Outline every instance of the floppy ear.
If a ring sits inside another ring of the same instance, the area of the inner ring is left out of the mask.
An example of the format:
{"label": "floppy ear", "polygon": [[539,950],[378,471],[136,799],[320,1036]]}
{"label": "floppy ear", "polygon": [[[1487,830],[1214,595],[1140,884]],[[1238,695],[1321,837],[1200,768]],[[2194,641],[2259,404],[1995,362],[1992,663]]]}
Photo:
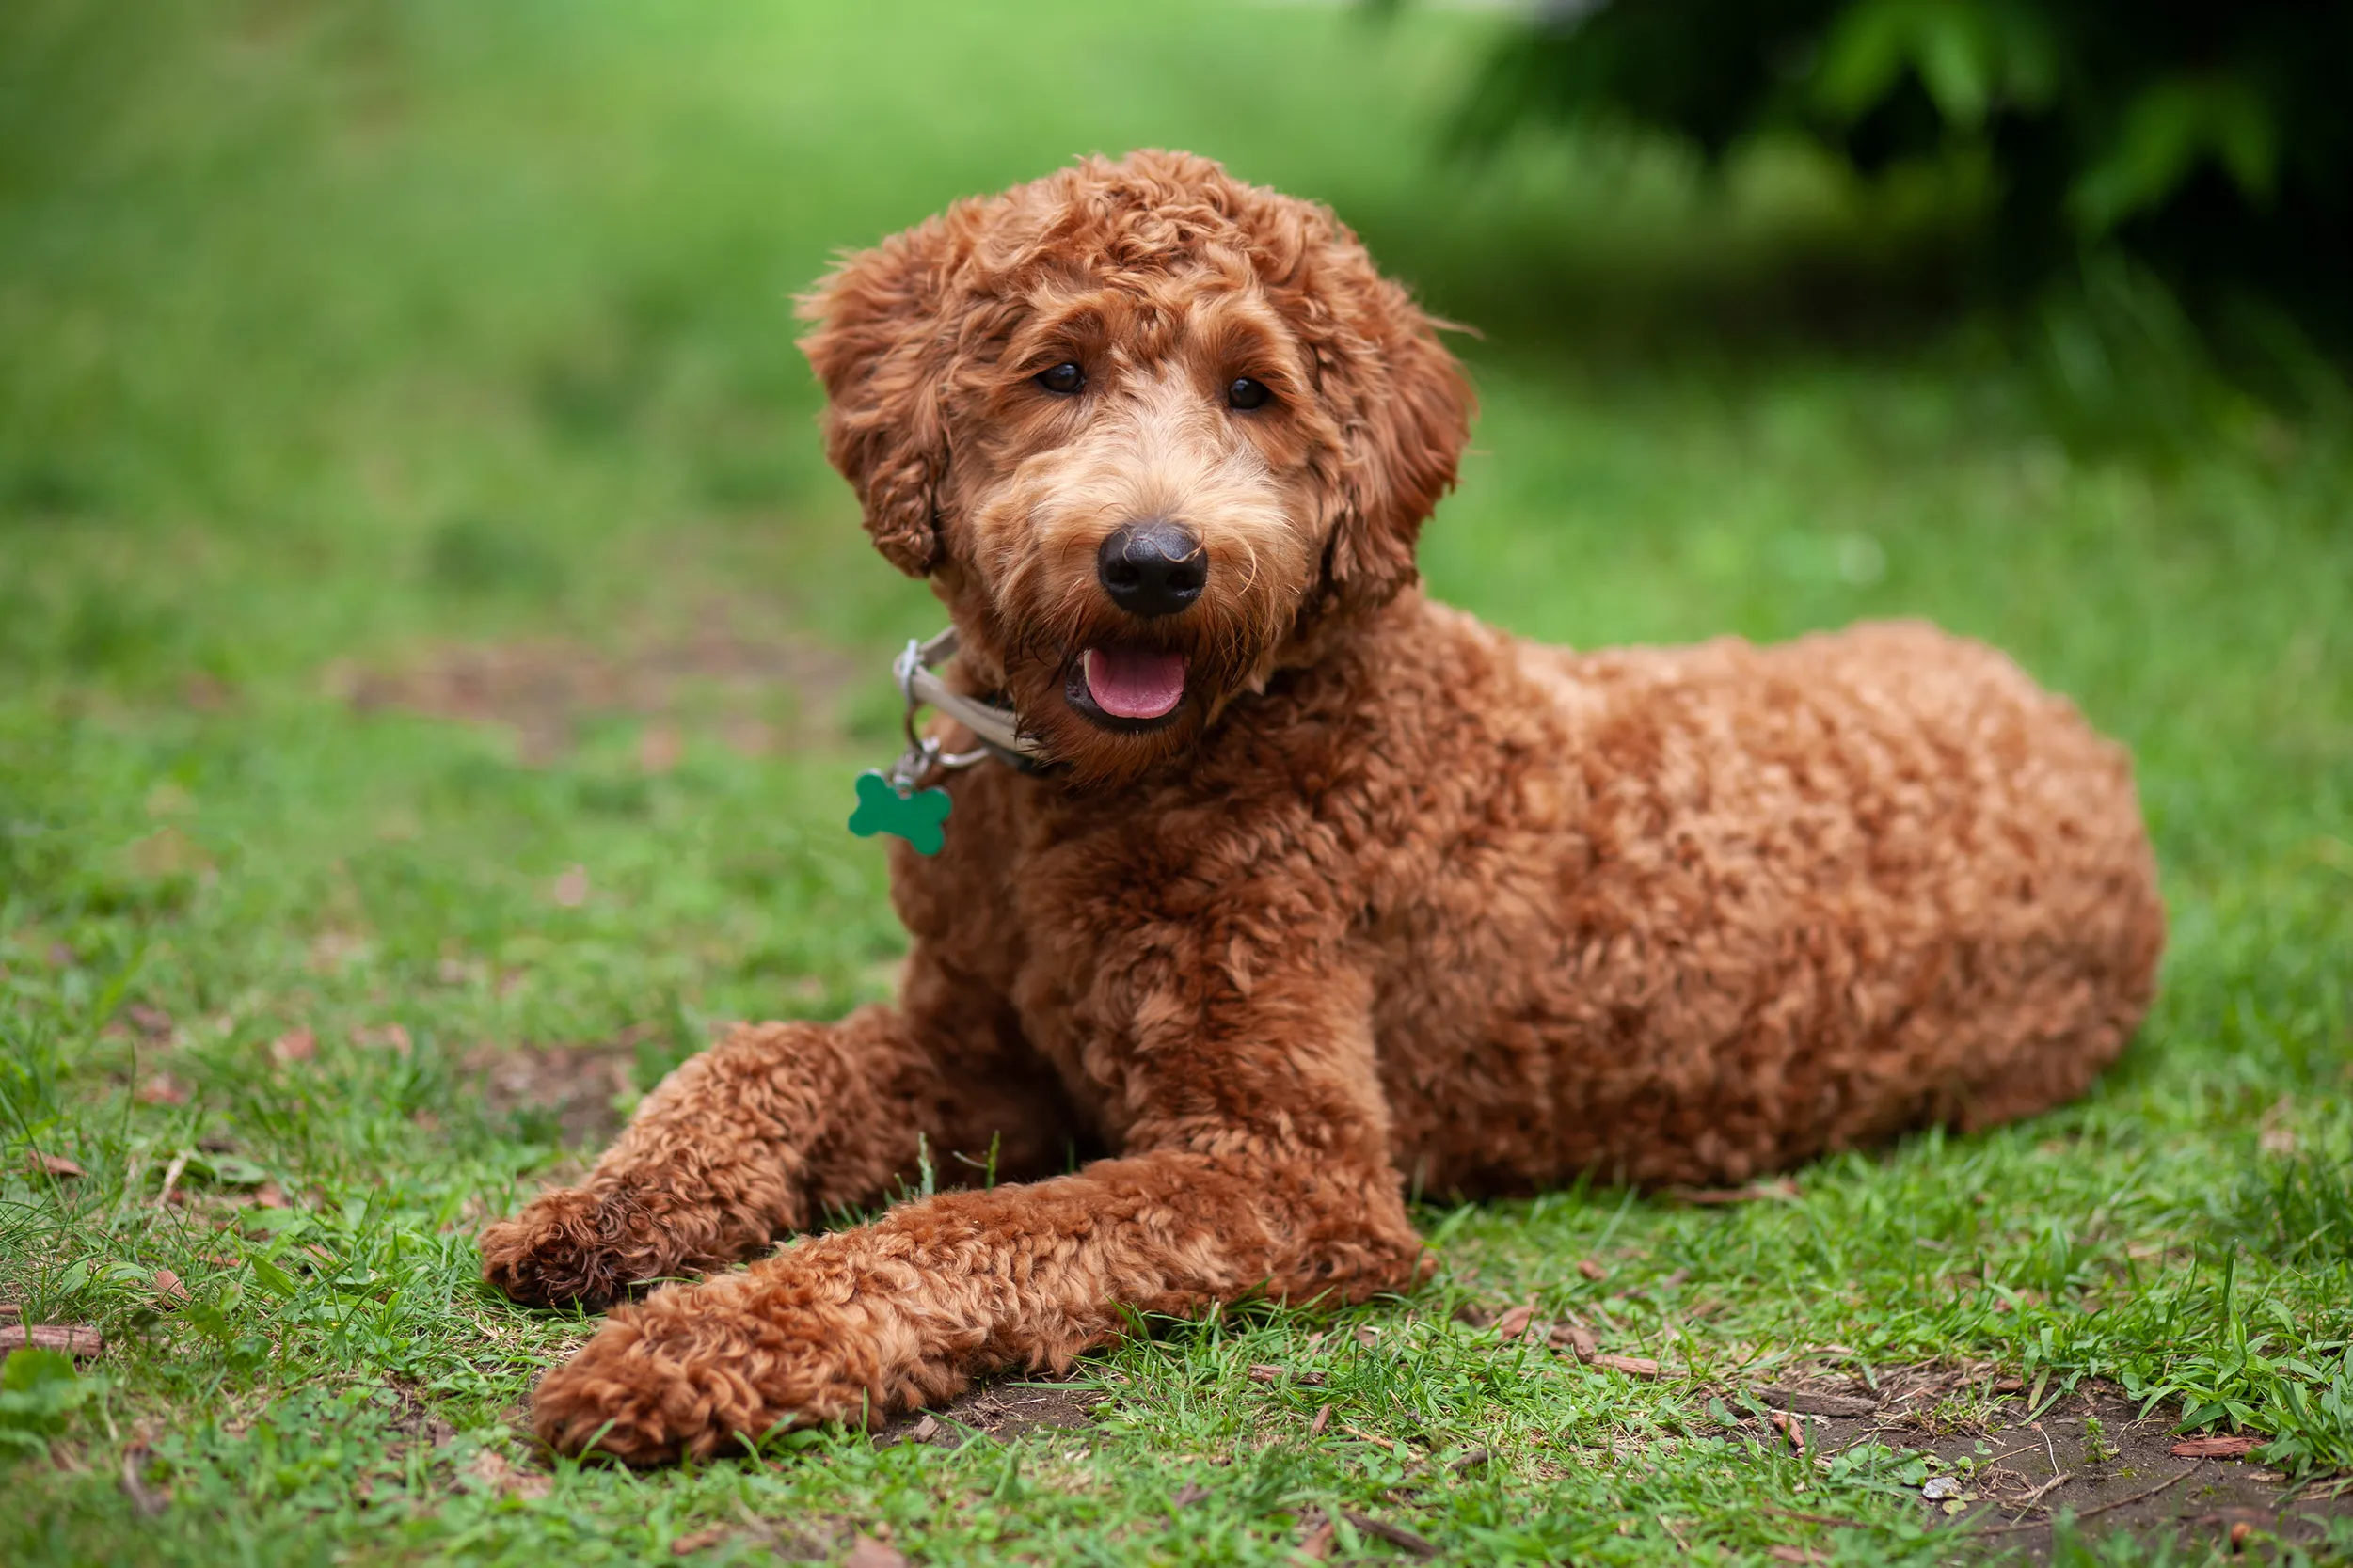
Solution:
{"label": "floppy ear", "polygon": [[1354,385],[1354,412],[1345,424],[1336,516],[1326,546],[1326,601],[1343,610],[1378,608],[1417,579],[1414,553],[1420,528],[1454,483],[1475,401],[1458,362],[1439,341],[1436,324],[1395,284],[1375,277],[1354,324],[1363,341],[1343,372]]}
{"label": "floppy ear", "polygon": [[945,313],[954,247],[946,224],[936,217],[845,261],[798,302],[801,315],[817,325],[801,342],[830,400],[823,424],[828,458],[853,486],[863,506],[865,527],[882,554],[909,576],[924,577],[938,560],[937,499],[950,458],[939,398],[953,351]]}

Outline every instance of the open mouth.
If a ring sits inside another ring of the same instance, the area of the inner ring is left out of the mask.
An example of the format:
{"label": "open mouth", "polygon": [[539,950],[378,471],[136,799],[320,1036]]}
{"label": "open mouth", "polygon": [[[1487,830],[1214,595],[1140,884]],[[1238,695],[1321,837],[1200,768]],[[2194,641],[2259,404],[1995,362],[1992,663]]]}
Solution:
{"label": "open mouth", "polygon": [[1065,696],[1071,706],[1081,715],[1103,727],[1126,730],[1150,729],[1167,721],[1179,710],[1186,689],[1186,662],[1181,654],[1137,647],[1089,647],[1073,663],[1065,681]]}

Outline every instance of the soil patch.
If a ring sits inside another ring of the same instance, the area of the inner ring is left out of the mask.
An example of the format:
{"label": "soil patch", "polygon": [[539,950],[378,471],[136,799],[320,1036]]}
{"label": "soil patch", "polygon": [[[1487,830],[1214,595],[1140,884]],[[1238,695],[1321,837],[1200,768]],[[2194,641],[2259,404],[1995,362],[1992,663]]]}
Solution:
{"label": "soil patch", "polygon": [[914,1412],[891,1421],[879,1430],[875,1438],[880,1447],[909,1441],[954,1448],[978,1436],[1003,1443],[1040,1431],[1082,1430],[1093,1425],[1094,1412],[1111,1397],[1093,1386],[1061,1386],[1041,1381],[993,1382],[976,1386],[938,1410]]}
{"label": "soil patch", "polygon": [[360,711],[395,710],[506,728],[515,735],[518,758],[532,765],[552,762],[573,750],[583,723],[599,716],[633,716],[653,721],[640,746],[648,771],[663,771],[677,759],[679,727],[713,732],[738,751],[757,756],[789,744],[820,744],[839,738],[839,696],[869,668],[838,649],[798,637],[755,639],[714,628],[684,640],[655,642],[613,653],[563,639],[427,648],[396,668],[365,670],[339,664],[327,672],[327,688]]}
{"label": "soil patch", "polygon": [[2093,1538],[2122,1533],[2148,1542],[2166,1537],[2195,1550],[2280,1542],[2309,1544],[2322,1536],[2330,1518],[2353,1517],[2353,1497],[2329,1497],[2327,1487],[2293,1487],[2284,1476],[2245,1457],[2176,1453],[2178,1409],[2162,1405],[2145,1417],[2115,1385],[2089,1385],[2050,1402],[2036,1417],[2016,1379],[1995,1379],[1984,1370],[1917,1368],[1880,1375],[1876,1388],[1860,1378],[1789,1379],[1752,1393],[1772,1409],[1765,1420],[1741,1423],[1755,1441],[1792,1446],[1802,1440],[1807,1452],[1822,1460],[1871,1442],[1935,1460],[1928,1475],[1913,1486],[1924,1516],[1994,1550],[2023,1551],[2039,1561],[2051,1554],[2053,1519],[2063,1511]]}
{"label": "soil patch", "polygon": [[466,1069],[479,1078],[488,1108],[501,1115],[527,1109],[552,1117],[564,1148],[604,1147],[626,1120],[618,1105],[635,1095],[636,1040],[626,1037],[614,1041],[582,1045],[531,1046],[480,1051],[465,1059]]}

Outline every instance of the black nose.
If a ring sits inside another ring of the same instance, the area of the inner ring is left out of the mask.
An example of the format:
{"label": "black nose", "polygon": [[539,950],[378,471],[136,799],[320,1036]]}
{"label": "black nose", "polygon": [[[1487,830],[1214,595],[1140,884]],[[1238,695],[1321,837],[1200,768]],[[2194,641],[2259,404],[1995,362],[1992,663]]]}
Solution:
{"label": "black nose", "polygon": [[1098,578],[1109,597],[1123,610],[1141,617],[1159,617],[1180,612],[1199,598],[1205,585],[1209,563],[1200,541],[1190,531],[1169,521],[1153,520],[1123,525],[1105,539],[1098,551]]}

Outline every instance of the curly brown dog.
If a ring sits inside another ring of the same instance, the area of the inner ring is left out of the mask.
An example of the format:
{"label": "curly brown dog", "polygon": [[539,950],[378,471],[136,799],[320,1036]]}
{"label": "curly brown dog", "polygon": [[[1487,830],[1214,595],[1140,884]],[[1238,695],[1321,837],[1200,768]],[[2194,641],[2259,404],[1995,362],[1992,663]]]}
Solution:
{"label": "curly brown dog", "polygon": [[1762,650],[1739,641],[1582,655],[1517,641],[1421,595],[1416,534],[1455,477],[1471,397],[1431,322],[1326,209],[1239,182],[1199,157],[1142,152],[965,203],[842,264],[809,299],[806,348],[831,399],[825,435],[882,554],[935,589],[962,640],[952,683],[1015,712],[1032,761],[998,757],[944,777],[954,808],[937,858],[894,847],[894,900],[913,940],[899,1001],[837,1022],[741,1025],[658,1087],[583,1187],[549,1193],[483,1237],[485,1275],[519,1302],[608,1304],[640,1281],[737,1264],[845,1207],[882,1206],[928,1157],[948,1171],[991,1162],[1002,1183],[901,1202],[870,1224],[800,1240],[754,1264],[628,1305],[536,1393],[537,1427],[555,1446],[642,1462],[717,1452],[780,1425],[874,1418],[947,1397],[989,1369],[1061,1367],[1146,1313],[1190,1313],[1248,1294],[1351,1302],[1414,1284],[1425,1266],[1404,1191],[1497,1195],[1596,1175],[1630,1183],[1725,1182],[1933,1123],[1979,1128],[2075,1097],[2120,1050],[2150,1001],[2164,922],[2126,756],[1996,652],[1918,625],[1877,625]]}

